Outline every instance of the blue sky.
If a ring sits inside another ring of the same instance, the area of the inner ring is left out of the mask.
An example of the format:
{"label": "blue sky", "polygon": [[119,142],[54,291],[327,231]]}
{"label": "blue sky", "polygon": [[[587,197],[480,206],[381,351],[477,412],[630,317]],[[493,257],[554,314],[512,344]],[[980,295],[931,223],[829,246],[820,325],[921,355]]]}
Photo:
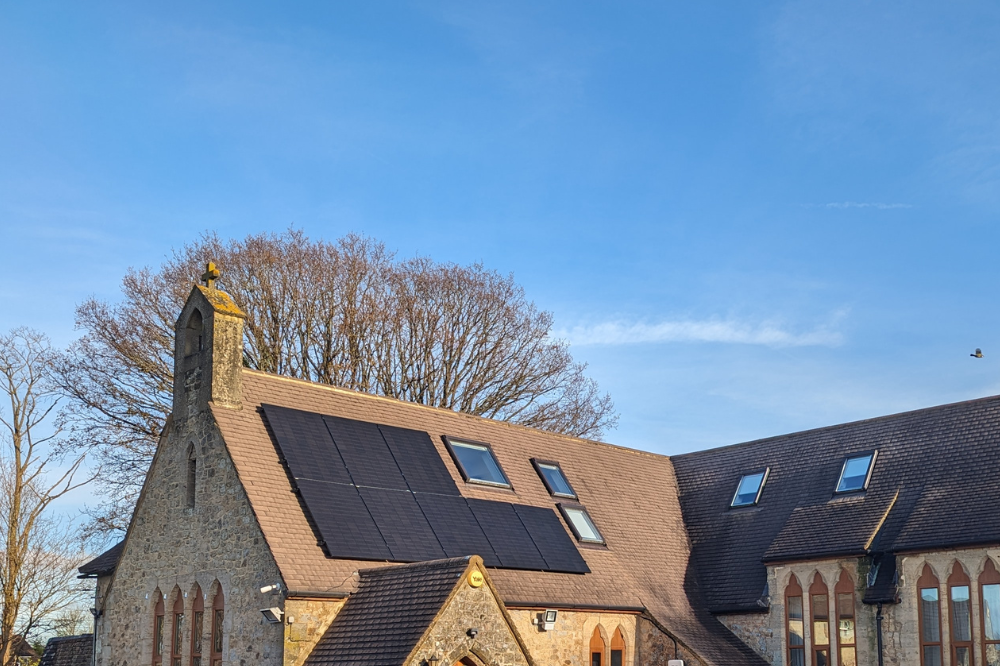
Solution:
{"label": "blue sky", "polygon": [[[22,323],[46,331],[61,345],[73,339],[73,306],[91,294],[114,300],[127,266],[156,265],[173,249],[208,229],[230,236],[294,226],[329,240],[353,230],[379,237],[403,256],[423,253],[442,261],[475,262],[515,275],[538,305],[555,313],[557,329],[617,403],[622,422],[609,441],[667,454],[996,393],[1000,390],[1000,297],[997,293],[1000,177],[1000,4],[984,2],[553,3],[549,2],[295,3],[221,2],[111,3],[5,3],[0,17],[0,331]],[[987,358],[968,357],[979,346]]]}

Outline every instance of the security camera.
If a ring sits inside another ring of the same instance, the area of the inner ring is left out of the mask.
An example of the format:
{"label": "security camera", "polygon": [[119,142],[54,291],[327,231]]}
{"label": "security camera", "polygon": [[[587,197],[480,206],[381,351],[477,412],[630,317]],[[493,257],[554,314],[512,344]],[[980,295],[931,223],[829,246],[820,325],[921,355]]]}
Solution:
{"label": "security camera", "polygon": [[281,623],[284,613],[280,608],[274,607],[262,609],[260,611],[268,623]]}
{"label": "security camera", "polygon": [[274,584],[267,585],[260,588],[260,594],[266,594],[270,592],[280,592],[281,588],[281,583],[276,583]]}

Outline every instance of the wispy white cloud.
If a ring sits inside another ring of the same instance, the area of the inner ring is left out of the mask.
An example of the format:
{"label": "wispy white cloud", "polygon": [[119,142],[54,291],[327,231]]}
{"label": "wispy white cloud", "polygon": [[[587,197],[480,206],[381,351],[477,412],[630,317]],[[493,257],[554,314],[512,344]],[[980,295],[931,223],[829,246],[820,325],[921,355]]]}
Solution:
{"label": "wispy white cloud", "polygon": [[[837,346],[843,343],[845,337],[830,324],[803,331],[795,331],[776,321],[751,322],[734,319],[720,319],[692,320],[668,320],[655,323],[643,322],[610,321],[589,325],[582,325],[554,332],[554,337],[567,340],[573,345],[622,345],[683,342],[704,342],[759,345],[772,347]],[[839,313],[834,319],[841,318]]]}
{"label": "wispy white cloud", "polygon": [[822,204],[807,204],[807,207],[816,207],[832,209],[863,209],[868,208],[881,210],[894,209],[905,209],[914,208],[912,204],[898,203],[866,202],[860,202],[846,201],[844,202],[834,202]]}

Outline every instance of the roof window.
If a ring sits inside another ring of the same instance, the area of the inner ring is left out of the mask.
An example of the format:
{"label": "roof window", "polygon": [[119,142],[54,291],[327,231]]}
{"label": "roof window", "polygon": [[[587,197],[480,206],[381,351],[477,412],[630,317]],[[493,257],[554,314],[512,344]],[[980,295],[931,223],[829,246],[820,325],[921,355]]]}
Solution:
{"label": "roof window", "polygon": [[744,474],[741,478],[734,496],[731,503],[731,507],[743,507],[756,505],[758,501],[769,472],[769,468],[765,468],[764,470],[748,474]]}
{"label": "roof window", "polygon": [[549,493],[554,496],[577,499],[577,495],[569,483],[559,464],[555,462],[538,460],[533,458],[531,461],[542,480]]}
{"label": "roof window", "polygon": [[841,493],[865,490],[868,486],[877,452],[872,451],[847,458],[843,465],[836,492]]}
{"label": "roof window", "polygon": [[445,437],[445,442],[463,477],[468,482],[510,488],[510,483],[496,459],[491,448],[488,444],[454,439]]}
{"label": "roof window", "polygon": [[581,506],[577,506],[561,504],[557,504],[557,506],[573,532],[577,540],[585,543],[604,544],[605,542],[585,508]]}

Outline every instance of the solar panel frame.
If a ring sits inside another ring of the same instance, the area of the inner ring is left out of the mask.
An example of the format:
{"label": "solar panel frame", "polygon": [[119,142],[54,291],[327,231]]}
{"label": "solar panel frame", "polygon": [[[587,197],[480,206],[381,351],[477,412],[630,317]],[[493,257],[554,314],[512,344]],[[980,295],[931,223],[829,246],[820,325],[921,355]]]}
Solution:
{"label": "solar panel frame", "polygon": [[566,573],[590,573],[589,567],[554,510],[550,508],[527,505],[513,504],[514,509],[546,563],[548,570]]}
{"label": "solar panel frame", "polygon": [[475,554],[481,556],[486,566],[493,567],[501,567],[501,562],[464,497],[426,493],[414,493],[415,498],[448,557],[461,557]]}
{"label": "solar panel frame", "polygon": [[300,494],[320,535],[325,552],[332,558],[358,560],[392,560],[392,554],[357,488],[353,485],[329,483],[302,478],[296,480]]}
{"label": "solar panel frame", "polygon": [[377,424],[331,416],[322,416],[324,421],[355,485],[407,491],[408,487]]}
{"label": "solar panel frame", "polygon": [[321,415],[288,408],[266,404],[262,405],[265,416],[292,478],[306,478],[333,483],[350,484],[352,479]]}
{"label": "solar panel frame", "polygon": [[427,432],[379,424],[379,428],[410,490],[414,492],[421,492],[460,496],[461,494],[432,440]]}
{"label": "solar panel frame", "polygon": [[366,487],[359,487],[358,491],[391,553],[393,561],[412,562],[441,559],[445,558],[445,552],[412,493],[407,490],[396,490]]}
{"label": "solar panel frame", "polygon": [[511,503],[465,498],[499,559],[503,568],[545,571],[548,568],[545,561]]}

